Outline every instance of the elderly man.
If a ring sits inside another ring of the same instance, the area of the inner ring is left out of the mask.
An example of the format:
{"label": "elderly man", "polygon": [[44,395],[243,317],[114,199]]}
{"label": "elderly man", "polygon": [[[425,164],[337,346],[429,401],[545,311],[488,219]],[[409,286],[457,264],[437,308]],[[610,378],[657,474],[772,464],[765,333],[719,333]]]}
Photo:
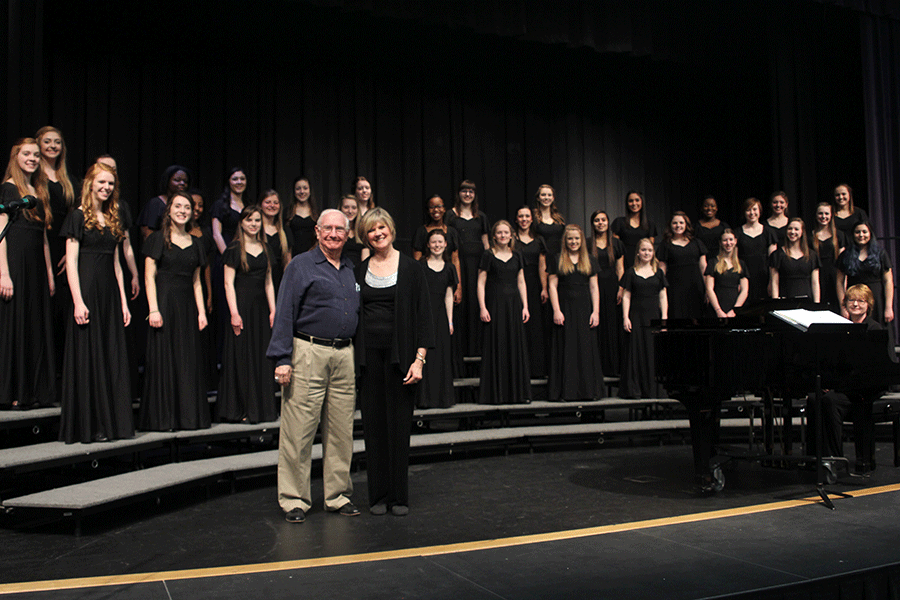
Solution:
{"label": "elderly man", "polygon": [[349,473],[353,450],[353,415],[355,407],[355,375],[352,339],[358,324],[359,294],[351,260],[342,257],[342,249],[348,237],[349,223],[345,214],[329,208],[320,214],[316,227],[318,246],[294,258],[287,267],[281,285],[268,356],[276,361],[275,379],[283,388],[278,468],[278,499],[289,523],[303,522],[311,504],[311,451],[317,427],[321,421],[322,434],[325,510],[345,516],[356,516],[360,511],[351,503],[352,483]]}

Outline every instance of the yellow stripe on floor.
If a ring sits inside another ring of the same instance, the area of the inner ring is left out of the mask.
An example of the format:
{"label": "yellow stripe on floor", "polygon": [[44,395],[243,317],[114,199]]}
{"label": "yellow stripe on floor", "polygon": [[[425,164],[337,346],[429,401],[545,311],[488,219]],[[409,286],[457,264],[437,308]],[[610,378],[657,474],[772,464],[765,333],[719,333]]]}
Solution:
{"label": "yellow stripe on floor", "polygon": [[[0,594],[61,590],[108,586],[117,586],[168,581],[263,573],[327,566],[333,566],[503,548],[538,543],[571,539],[674,525],[699,522],[787,509],[819,503],[822,499],[817,496],[806,498],[737,508],[588,528],[523,536],[360,554],[220,567],[106,576],[0,584]],[[853,498],[900,491],[900,483],[846,492],[846,496]],[[839,501],[846,498],[839,496],[830,496],[832,500]]]}

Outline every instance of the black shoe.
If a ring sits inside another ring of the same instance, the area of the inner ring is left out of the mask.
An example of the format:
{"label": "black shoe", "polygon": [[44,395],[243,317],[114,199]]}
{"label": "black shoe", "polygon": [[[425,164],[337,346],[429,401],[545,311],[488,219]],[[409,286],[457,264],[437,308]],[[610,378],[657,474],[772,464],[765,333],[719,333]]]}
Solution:
{"label": "black shoe", "polygon": [[395,516],[407,516],[409,513],[409,509],[407,505],[396,504],[391,507],[391,513]]}
{"label": "black shoe", "polygon": [[285,514],[285,521],[292,523],[301,523],[305,521],[305,511],[300,508],[294,508]]}
{"label": "black shoe", "polygon": [[352,517],[360,515],[360,512],[357,507],[350,502],[348,502],[333,512],[342,516]]}
{"label": "black shoe", "polygon": [[387,507],[385,503],[381,502],[369,508],[372,515],[379,516],[385,515],[387,511]]}

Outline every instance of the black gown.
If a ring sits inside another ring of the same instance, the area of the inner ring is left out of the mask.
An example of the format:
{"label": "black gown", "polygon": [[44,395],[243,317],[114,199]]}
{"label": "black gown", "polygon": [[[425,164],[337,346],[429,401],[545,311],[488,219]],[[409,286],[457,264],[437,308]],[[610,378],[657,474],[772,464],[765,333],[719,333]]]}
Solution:
{"label": "black gown", "polygon": [[600,270],[596,260],[590,256],[590,276],[576,270],[569,274],[559,274],[557,260],[548,265],[548,273],[558,276],[557,291],[560,309],[564,317],[564,325],[553,325],[549,382],[549,400],[591,400],[603,397],[604,379],[597,336],[590,326],[592,307],[590,280]]}
{"label": "black gown", "polygon": [[520,240],[516,240],[516,250],[520,252],[523,258],[527,300],[529,312],[531,316],[525,328],[530,364],[530,376],[536,378],[542,378],[547,375],[549,366],[549,352],[544,350],[549,348],[551,331],[542,315],[545,305],[541,304],[540,255],[548,256],[548,252],[542,238],[536,236],[530,243],[525,243]]}
{"label": "black gown", "polygon": [[650,328],[650,320],[661,318],[659,299],[660,291],[669,286],[665,276],[659,268],[652,276],[646,278],[636,275],[633,267],[626,270],[621,285],[631,292],[631,302],[629,316],[632,326],[632,332],[626,332],[626,350],[619,392],[621,398],[660,398],[661,389],[656,380],[654,345]]}
{"label": "black gown", "polygon": [[565,228],[565,224],[555,223],[549,224],[539,221],[535,221],[535,230],[538,236],[542,238],[549,255],[560,255],[562,247],[562,239]]}
{"label": "black gown", "polygon": [[857,224],[864,222],[868,222],[869,219],[867,213],[862,209],[857,207],[849,217],[843,218],[837,216],[837,209],[834,209],[834,215],[833,219],[836,229],[844,234],[848,244],[853,242],[853,230]]}
{"label": "black gown", "polygon": [[[42,204],[33,209],[41,221],[29,221],[21,211],[10,215],[11,221],[6,238],[7,260],[14,294],[10,300],[0,300],[0,408],[9,410],[14,404],[18,409],[52,405],[56,400],[56,361],[52,323],[53,306],[49,289],[47,269],[44,256],[44,213]],[[18,190],[13,184],[5,182],[0,187],[0,204],[19,199]]]}
{"label": "black gown", "polygon": [[480,310],[477,297],[477,282],[479,266],[482,256],[485,251],[481,235],[489,234],[489,224],[487,216],[481,210],[471,219],[458,218],[452,211],[446,214],[448,226],[455,229],[459,239],[459,255],[462,301],[454,307],[454,317],[455,337],[460,336],[458,341],[464,356],[479,356],[482,349]]}
{"label": "black gown", "polygon": [[668,299],[668,319],[696,319],[702,316],[704,307],[704,291],[702,277],[699,266],[700,259],[707,254],[707,249],[702,243],[695,239],[691,239],[685,246],[680,246],[668,240],[663,242],[658,249],[657,257],[659,261],[666,263],[666,277],[669,283],[669,287],[667,291]]}
{"label": "black gown", "polygon": [[730,229],[730,225],[721,220],[718,226],[710,228],[705,227],[698,222],[697,226],[694,229],[694,237],[703,244],[707,251],[707,256],[712,257],[717,256],[720,248],[720,242],[721,236],[725,229]]}
{"label": "black gown", "polygon": [[[201,360],[204,364],[205,382],[208,390],[216,390],[218,383],[218,371],[216,345],[217,315],[214,307],[213,312],[207,314],[208,320],[208,326],[200,332],[201,342]],[[206,259],[207,267],[212,271],[212,266],[218,254],[210,227],[205,225],[200,227],[201,235],[198,239]],[[208,301],[213,290],[207,285],[204,270],[201,268],[201,281],[204,297],[204,304]]]}
{"label": "black gown", "polygon": [[[820,264],[819,279],[820,289],[820,302],[829,304],[834,310],[838,309],[836,266],[837,259],[835,258],[834,247],[834,238],[829,238],[826,240],[820,240],[819,245],[818,252]],[[846,239],[843,232],[837,231],[838,249],[846,247]]]}
{"label": "black gown", "polygon": [[530,376],[524,325],[522,321],[522,304],[517,282],[519,273],[523,268],[523,260],[519,252],[513,252],[512,257],[505,262],[498,259],[489,249],[482,253],[479,269],[488,273],[485,288],[485,304],[492,321],[483,324],[484,330],[479,404],[504,404],[530,402],[531,398]]}
{"label": "black gown", "polygon": [[815,250],[810,250],[808,261],[802,257],[794,258],[787,256],[783,248],[779,246],[771,257],[771,266],[779,275],[779,298],[813,298],[811,277],[813,271],[820,268],[819,258]]}
{"label": "black gown", "polygon": [[622,350],[624,343],[623,316],[617,300],[619,280],[616,270],[616,261],[624,255],[624,246],[621,240],[615,238],[611,238],[613,250],[613,259],[611,263],[606,249],[596,249],[596,255],[598,267],[598,284],[600,295],[600,325],[596,328],[603,372],[605,376],[619,376],[621,372]]}
{"label": "black gown", "polygon": [[134,431],[131,390],[121,298],[114,268],[119,242],[109,229],[85,228],[84,215],[80,209],[75,209],[67,218],[59,234],[79,241],[78,273],[82,299],[89,311],[89,323],[78,325],[71,314],[68,324],[62,381],[60,439],[66,443],[87,442],[103,439],[120,439],[133,437]]}
{"label": "black gown", "polygon": [[181,248],[173,243],[167,249],[163,231],[157,231],[146,239],[143,246],[144,255],[156,261],[156,292],[158,309],[164,324],[159,328],[149,327],[147,345],[144,385],[138,420],[138,430],[162,431],[206,428],[210,426],[210,410],[206,395],[208,368],[204,360],[205,355],[198,323],[198,314],[193,285],[193,272],[206,266],[206,255],[200,238],[191,236],[191,246]]}
{"label": "black gown", "polygon": [[294,214],[288,222],[288,228],[291,233],[293,241],[291,245],[293,256],[300,254],[309,250],[316,244],[316,238],[315,229],[316,221],[310,216],[304,217]]}
{"label": "black gown", "polygon": [[775,235],[776,239],[776,246],[781,247],[786,244],[787,234],[787,224],[781,227],[776,227],[766,223],[765,225],[770,228]]}
{"label": "black gown", "polygon": [[[48,181],[52,219],[51,227],[47,234],[51,260],[55,276],[55,294],[51,300],[53,308],[52,317],[53,342],[55,361],[57,370],[62,369],[66,332],[68,321],[72,316],[70,308],[72,301],[65,270],[61,274],[58,265],[65,255],[66,241],[59,233],[68,213],[68,207],[61,182]],[[77,181],[72,181],[74,189],[76,202],[80,200],[79,194],[80,188]]]}
{"label": "black gown", "polygon": [[656,238],[658,235],[657,226],[652,222],[647,220],[644,227],[639,227],[635,228],[630,225],[630,217],[616,217],[610,227],[611,232],[619,238],[623,243],[625,249],[624,260],[624,264],[626,271],[634,266],[637,246],[641,239],[648,238]]}
{"label": "black gown", "polygon": [[458,283],[456,269],[449,261],[445,261],[442,271],[435,272],[427,264],[423,264],[429,295],[435,334],[435,348],[428,351],[427,360],[423,370],[423,378],[417,389],[417,400],[416,405],[420,408],[447,408],[453,406],[456,402],[453,384],[454,375],[453,358],[451,348],[451,339],[445,301],[446,292],[448,287],[453,291]]}
{"label": "black gown", "polygon": [[[277,233],[272,235],[267,234],[266,239],[269,249],[269,253],[272,271],[272,278],[276,299],[278,294],[286,265],[284,262],[281,248],[280,237]],[[287,239],[288,248],[290,253],[290,249],[293,248],[293,234],[289,229],[285,229],[284,232]]]}
{"label": "black gown", "polygon": [[741,227],[738,232],[737,237],[738,258],[746,263],[748,270],[749,291],[747,302],[768,298],[769,262],[768,257],[768,247],[777,243],[775,234],[768,225],[763,224],[763,231],[755,237],[748,236]]}
{"label": "black gown", "polygon": [[[230,315],[225,295],[224,286],[223,256],[216,247],[215,257],[212,266],[211,276],[213,291],[213,303],[215,314],[216,355],[220,363],[226,335],[230,328]],[[234,210],[231,206],[230,197],[227,196],[216,201],[211,209],[211,218],[219,220],[221,227],[221,234],[226,248],[232,244],[239,224],[241,211]]]}
{"label": "black gown", "polygon": [[[713,289],[722,311],[726,313],[730,311],[735,307],[740,291],[740,280],[743,278],[748,278],[748,270],[744,261],[739,259],[739,263],[742,271],[739,273],[732,269],[728,270],[723,273],[718,273],[715,269],[717,260],[710,256],[705,274],[712,277],[714,281],[714,287]],[[714,310],[710,304],[710,316],[715,317]]]}
{"label": "black gown", "polygon": [[215,414],[216,421],[257,423],[274,421],[278,414],[275,398],[274,363],[265,356],[271,337],[268,300],[265,289],[266,274],[268,263],[265,251],[256,256],[247,255],[249,270],[245,272],[241,268],[239,244],[235,243],[229,247],[223,255],[223,263],[235,269],[234,285],[238,310],[243,322],[243,331],[236,337],[230,323],[230,311],[228,318],[229,325],[225,333],[225,341]]}

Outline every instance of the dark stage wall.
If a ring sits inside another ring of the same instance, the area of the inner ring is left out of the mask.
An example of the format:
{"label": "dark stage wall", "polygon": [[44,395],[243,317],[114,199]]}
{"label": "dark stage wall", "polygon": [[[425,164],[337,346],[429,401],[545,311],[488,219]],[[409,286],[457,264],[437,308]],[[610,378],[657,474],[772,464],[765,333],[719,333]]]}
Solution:
{"label": "dark stage wall", "polygon": [[703,194],[717,195],[725,220],[739,224],[737,205],[750,195],[766,199],[776,188],[788,191],[794,211],[808,216],[839,180],[850,183],[866,207],[868,177],[859,12],[821,2],[778,0],[667,2],[392,2],[290,1],[199,3],[30,0],[0,0],[7,37],[2,78],[3,140],[7,145],[49,123],[61,128],[69,145],[69,170],[80,174],[95,155],[110,152],[119,160],[124,197],[136,212],[157,190],[160,173],[171,162],[189,166],[209,203],[223,190],[226,171],[236,164],[246,169],[252,194],[274,186],[286,200],[293,177],[306,173],[321,204],[333,205],[358,173],[373,181],[376,200],[394,214],[405,239],[422,220],[424,198],[438,192],[449,202],[461,178],[477,182],[481,203],[491,219],[507,218],[545,182],[553,185],[568,220],[584,225],[593,209],[607,208],[613,217],[622,214],[626,191],[643,190],[652,218],[662,222],[674,208],[693,214]]}

